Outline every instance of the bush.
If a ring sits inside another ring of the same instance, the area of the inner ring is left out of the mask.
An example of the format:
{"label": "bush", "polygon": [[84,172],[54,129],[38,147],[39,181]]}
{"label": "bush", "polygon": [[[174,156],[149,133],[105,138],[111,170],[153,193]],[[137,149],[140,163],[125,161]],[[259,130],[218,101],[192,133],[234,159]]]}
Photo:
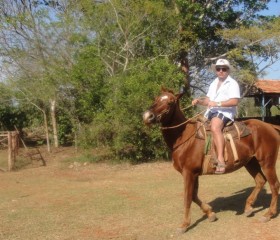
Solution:
{"label": "bush", "polygon": [[87,146],[110,146],[117,159],[127,160],[134,163],[153,160],[159,158],[167,158],[168,154],[167,149],[160,132],[157,126],[150,129],[143,125],[142,118],[142,114],[152,102],[154,97],[159,94],[161,86],[167,87],[177,91],[183,78],[176,66],[164,58],[147,66],[139,64],[128,74],[116,76],[111,78],[106,87],[112,91],[106,97],[106,103],[103,111],[97,112],[91,124],[84,128],[82,145]]}

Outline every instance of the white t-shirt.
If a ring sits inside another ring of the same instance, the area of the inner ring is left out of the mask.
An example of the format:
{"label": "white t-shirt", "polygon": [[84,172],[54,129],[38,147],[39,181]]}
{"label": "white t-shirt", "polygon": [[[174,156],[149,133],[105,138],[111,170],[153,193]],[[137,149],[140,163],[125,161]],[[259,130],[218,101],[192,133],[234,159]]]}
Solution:
{"label": "white t-shirt", "polygon": [[[235,80],[229,76],[228,76],[217,91],[217,84],[218,86],[219,79],[217,78],[211,83],[207,94],[207,97],[209,97],[210,101],[220,102],[221,101],[226,101],[232,98],[240,98],[240,90],[239,85],[236,80]],[[209,112],[209,110],[211,110],[211,112],[217,112],[221,113],[226,117],[232,120],[233,122],[236,111],[236,106],[232,107],[225,107],[227,108],[219,107],[212,107],[211,109],[208,109],[206,113],[205,112],[205,117],[207,117]]]}

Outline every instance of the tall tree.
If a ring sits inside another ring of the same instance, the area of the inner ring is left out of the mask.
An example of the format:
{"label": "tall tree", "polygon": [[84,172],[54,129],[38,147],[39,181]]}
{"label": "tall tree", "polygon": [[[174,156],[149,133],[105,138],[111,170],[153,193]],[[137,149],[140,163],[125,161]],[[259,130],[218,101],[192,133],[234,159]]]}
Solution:
{"label": "tall tree", "polygon": [[266,21],[263,19],[256,21],[248,26],[243,26],[238,29],[231,29],[223,30],[219,32],[223,39],[230,41],[235,43],[235,48],[228,52],[228,56],[235,59],[240,65],[236,65],[238,72],[238,77],[240,81],[243,85],[244,90],[243,95],[246,95],[250,89],[257,79],[265,74],[267,69],[275,63],[280,60],[280,18],[273,18],[269,21]]}
{"label": "tall tree", "polygon": [[58,146],[57,134],[56,125],[57,127],[55,112],[56,112],[57,96],[60,86],[66,83],[68,76],[68,72],[73,63],[73,56],[76,50],[76,46],[71,45],[71,37],[77,28],[75,24],[66,24],[62,25],[62,21],[60,18],[65,9],[62,0],[59,5],[57,1],[34,1],[29,0],[25,1],[1,1],[0,10],[1,14],[0,35],[0,39],[1,45],[0,50],[3,60],[5,63],[7,75],[14,89],[18,91],[17,95],[21,94],[35,105],[37,100],[44,104],[45,108],[49,108],[52,115],[52,121],[54,140],[54,146]]}
{"label": "tall tree", "polygon": [[[203,92],[209,83],[209,79],[212,75],[207,68],[219,58],[224,57],[230,59],[233,64],[237,69],[242,68],[249,74],[251,79],[256,79],[259,72],[252,67],[255,63],[249,58],[247,53],[244,49],[253,48],[252,42],[237,42],[238,35],[241,34],[240,29],[247,29],[247,31],[253,31],[253,28],[258,24],[261,18],[262,25],[272,20],[269,18],[258,15],[258,12],[267,8],[268,1],[253,1],[249,0],[231,1],[210,0],[206,1],[181,0],[179,1],[172,1],[175,7],[178,11],[181,18],[180,26],[181,52],[179,55],[179,62],[183,63],[187,70],[186,74],[190,76],[186,85],[194,90],[198,90]],[[259,44],[261,43],[257,41],[254,43],[255,53],[261,57],[263,49]],[[262,43],[273,40],[268,34],[262,39]],[[271,52],[267,52],[266,58],[275,57],[275,53]],[[230,29],[234,31],[235,38],[228,37]],[[263,25],[263,31],[266,26],[268,30],[270,25]],[[244,35],[239,38],[244,38]]]}
{"label": "tall tree", "polygon": [[101,1],[97,3],[87,0],[82,0],[79,5],[84,15],[85,23],[84,27],[92,31],[93,37],[92,42],[98,50],[97,55],[104,63],[110,76],[120,73],[125,72],[134,66],[133,59],[146,58],[148,62],[155,60],[159,57],[168,57],[173,54],[175,54],[176,42],[179,36],[177,32],[170,30],[177,27],[177,22],[175,12],[170,8],[166,8],[163,1],[148,0],[144,1],[138,0],[133,1],[129,0],[122,1],[118,0]]}

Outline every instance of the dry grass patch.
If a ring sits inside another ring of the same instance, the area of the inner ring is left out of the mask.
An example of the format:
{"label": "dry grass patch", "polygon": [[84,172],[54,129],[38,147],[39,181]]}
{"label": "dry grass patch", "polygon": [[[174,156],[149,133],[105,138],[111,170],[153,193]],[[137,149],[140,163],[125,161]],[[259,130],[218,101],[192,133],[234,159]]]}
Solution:
{"label": "dry grass patch", "polygon": [[[93,239],[141,239],[145,240],[184,239],[192,240],[203,239],[213,239],[217,240],[232,239],[256,239],[273,240],[279,239],[280,216],[265,224],[258,223],[258,219],[269,205],[270,195],[263,190],[256,204],[258,211],[254,217],[248,218],[242,215],[246,198],[254,185],[254,181],[244,169],[228,175],[218,176],[202,176],[200,182],[200,197],[212,205],[219,219],[210,224],[196,205],[192,204],[192,225],[187,233],[177,236],[176,229],[181,222],[183,215],[183,184],[181,176],[173,168],[171,163],[162,162],[132,166],[127,164],[114,165],[100,164],[80,165],[69,169],[69,162],[61,164],[62,158],[69,157],[64,150],[49,159],[47,167],[32,168],[10,173],[0,173],[0,217],[1,221],[0,238],[4,240],[25,239],[64,239],[86,240]],[[280,165],[278,161],[278,174],[280,177]],[[73,156],[73,152],[68,153]]]}

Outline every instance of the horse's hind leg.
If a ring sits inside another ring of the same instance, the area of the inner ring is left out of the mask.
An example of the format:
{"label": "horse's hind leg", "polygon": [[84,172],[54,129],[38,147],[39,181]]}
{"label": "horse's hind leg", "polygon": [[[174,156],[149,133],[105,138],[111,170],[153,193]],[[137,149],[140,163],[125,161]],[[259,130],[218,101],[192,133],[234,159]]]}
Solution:
{"label": "horse's hind leg", "polygon": [[265,164],[263,167],[263,171],[265,175],[270,186],[271,192],[271,201],[269,209],[264,215],[262,219],[261,220],[262,222],[266,222],[268,221],[277,214],[277,210],[278,196],[280,185],[279,181],[277,177],[275,166],[271,167],[272,166],[268,167]]}
{"label": "horse's hind leg", "polygon": [[246,169],[254,179],[256,184],[255,188],[254,189],[248,198],[247,198],[244,212],[246,216],[251,216],[253,213],[253,205],[255,202],[259,193],[262,189],[266,182],[266,178],[263,173],[261,169],[260,165],[256,158],[255,157],[251,159],[251,160],[245,167]]}
{"label": "horse's hind leg", "polygon": [[201,201],[198,196],[199,182],[199,177],[196,177],[194,185],[193,197],[193,201],[198,205],[207,216],[209,221],[212,222],[216,220],[217,219],[216,216],[215,212],[212,211],[212,207],[208,204]]}

